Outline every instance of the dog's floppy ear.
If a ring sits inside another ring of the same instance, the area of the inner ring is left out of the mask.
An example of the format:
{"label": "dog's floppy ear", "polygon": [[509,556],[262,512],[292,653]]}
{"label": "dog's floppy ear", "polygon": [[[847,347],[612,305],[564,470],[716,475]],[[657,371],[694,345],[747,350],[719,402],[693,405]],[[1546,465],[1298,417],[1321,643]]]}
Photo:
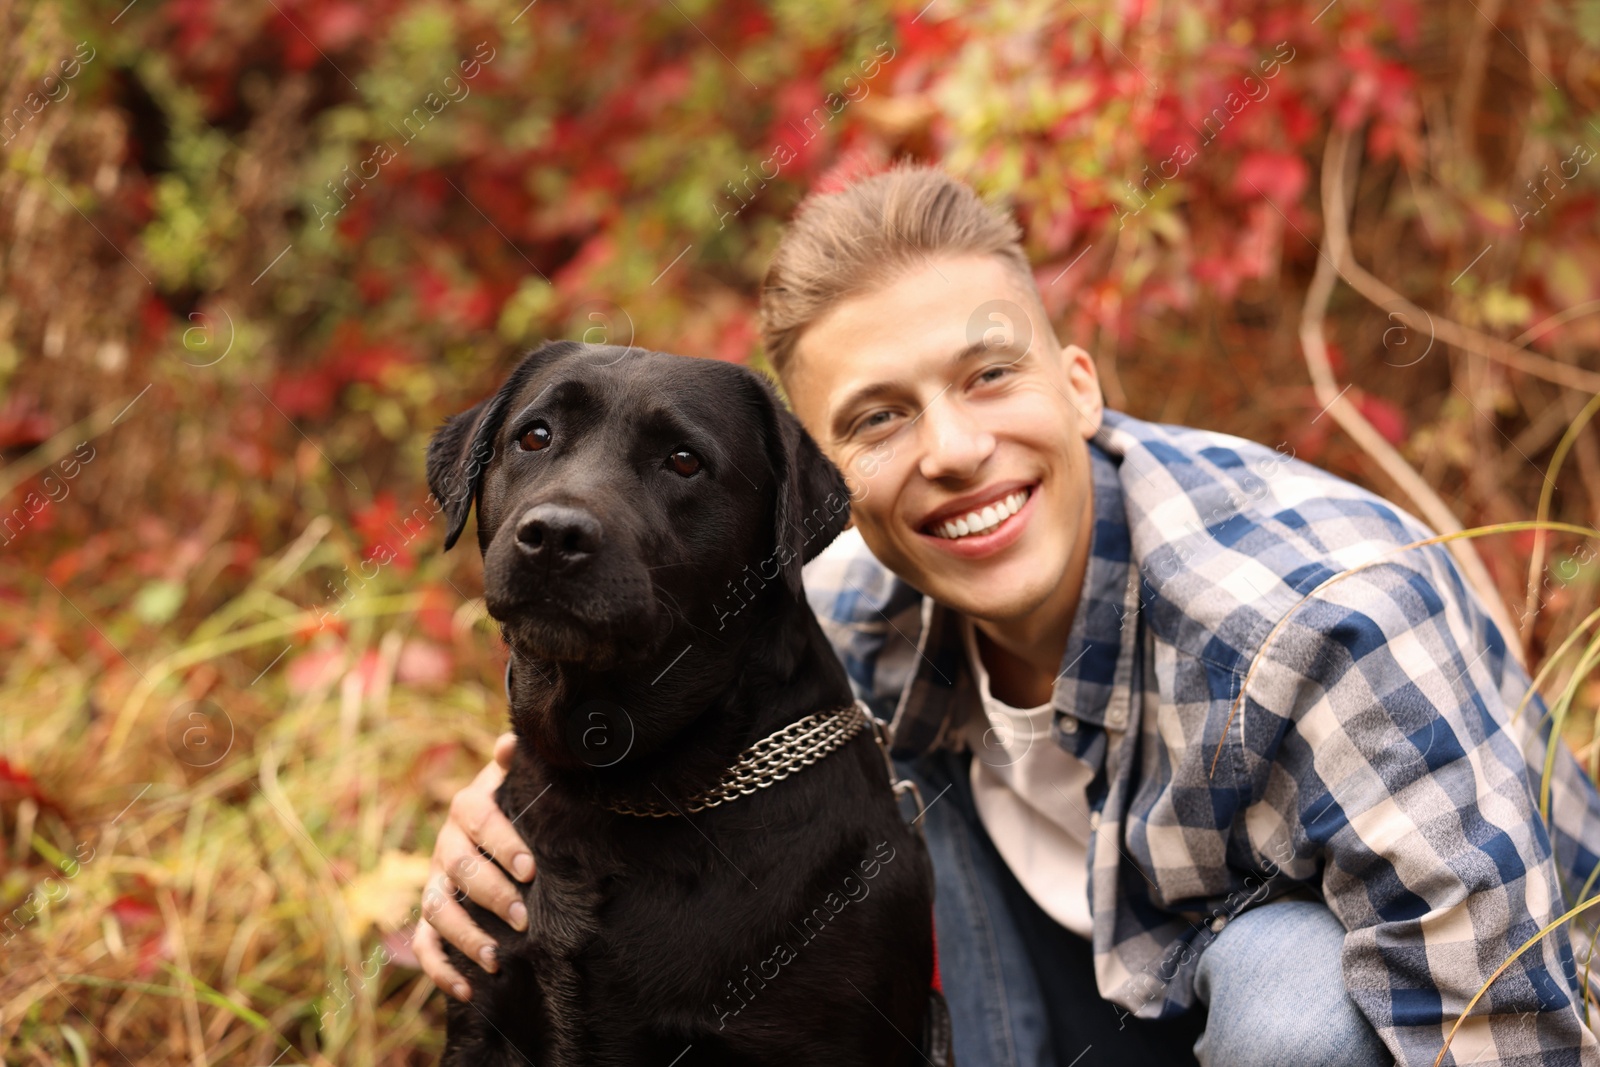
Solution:
{"label": "dog's floppy ear", "polygon": [[447,551],[455,544],[463,530],[480,487],[482,474],[493,454],[492,442],[504,417],[504,389],[493,397],[447,419],[431,440],[427,452],[427,474],[430,491],[441,505],[447,524],[443,547]]}
{"label": "dog's floppy ear", "polygon": [[758,381],[767,420],[767,451],[776,486],[774,552],[788,588],[797,599],[803,594],[801,568],[836,538],[848,524],[850,513],[850,491],[842,473],[828,458],[784,404],[763,374],[750,372]]}
{"label": "dog's floppy ear", "polygon": [[456,543],[465,526],[474,501],[479,495],[484,471],[494,457],[494,441],[507,414],[510,403],[533,372],[552,360],[581,348],[575,341],[551,341],[526,355],[494,396],[446,420],[430,441],[426,460],[427,478],[432,495],[440,502],[447,524],[443,547],[447,551]]}

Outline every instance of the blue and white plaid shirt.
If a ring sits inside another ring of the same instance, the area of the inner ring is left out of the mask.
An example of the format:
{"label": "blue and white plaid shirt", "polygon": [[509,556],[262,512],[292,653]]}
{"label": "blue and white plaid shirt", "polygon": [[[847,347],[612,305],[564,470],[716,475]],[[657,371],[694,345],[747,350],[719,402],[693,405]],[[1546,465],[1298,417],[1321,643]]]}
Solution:
{"label": "blue and white plaid shirt", "polygon": [[[1348,930],[1342,961],[1348,992],[1401,1064],[1431,1065],[1468,1002],[1506,959],[1600,881],[1600,796],[1564,744],[1554,752],[1549,825],[1541,818],[1539,792],[1551,732],[1545,704],[1536,696],[1512,719],[1531,681],[1442,545],[1396,550],[1433,535],[1418,519],[1355,485],[1251,441],[1109,413],[1091,443],[1095,526],[1084,588],[1053,695],[1056,741],[1090,764],[1092,940],[1100,992],[1138,1017],[1167,1017],[1191,1006],[1198,953],[1243,908],[1290,892],[1322,898]],[[891,723],[897,757],[960,745],[960,717],[978,704],[955,612],[924,597],[877,562],[852,529],[805,567],[808,596],[861,698]],[[1455,1035],[1445,1064],[1600,1064],[1600,1046],[1584,1022],[1590,934],[1569,923],[1529,950],[1500,975]]]}

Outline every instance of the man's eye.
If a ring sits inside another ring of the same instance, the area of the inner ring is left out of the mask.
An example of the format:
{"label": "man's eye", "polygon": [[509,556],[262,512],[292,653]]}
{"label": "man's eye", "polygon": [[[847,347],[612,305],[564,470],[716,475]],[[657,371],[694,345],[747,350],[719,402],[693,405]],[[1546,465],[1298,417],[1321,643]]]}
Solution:
{"label": "man's eye", "polygon": [[518,442],[521,449],[525,451],[535,451],[543,449],[551,443],[552,435],[548,426],[543,423],[536,423],[521,435]]}
{"label": "man's eye", "polygon": [[698,456],[684,448],[674,452],[667,458],[666,465],[677,474],[686,478],[691,477],[701,469],[701,462]]}
{"label": "man's eye", "polygon": [[987,369],[980,374],[979,381],[987,383],[995,381],[1006,374],[1012,369],[1008,366],[996,366]]}
{"label": "man's eye", "polygon": [[856,423],[853,432],[855,434],[881,428],[892,419],[893,413],[886,410],[874,412],[864,417]]}

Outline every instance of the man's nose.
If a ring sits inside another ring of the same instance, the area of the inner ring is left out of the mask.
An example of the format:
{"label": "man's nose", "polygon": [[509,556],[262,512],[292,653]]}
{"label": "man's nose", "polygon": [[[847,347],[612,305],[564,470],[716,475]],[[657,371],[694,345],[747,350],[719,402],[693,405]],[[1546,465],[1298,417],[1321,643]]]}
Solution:
{"label": "man's nose", "polygon": [[517,546],[525,559],[543,564],[553,571],[573,568],[587,561],[598,551],[603,541],[603,529],[600,521],[587,511],[566,505],[547,503],[530,508],[519,520],[516,529]]}
{"label": "man's nose", "polygon": [[995,438],[972,415],[960,401],[945,394],[934,399],[918,418],[922,449],[919,470],[923,477],[931,481],[971,478],[992,453],[996,446]]}

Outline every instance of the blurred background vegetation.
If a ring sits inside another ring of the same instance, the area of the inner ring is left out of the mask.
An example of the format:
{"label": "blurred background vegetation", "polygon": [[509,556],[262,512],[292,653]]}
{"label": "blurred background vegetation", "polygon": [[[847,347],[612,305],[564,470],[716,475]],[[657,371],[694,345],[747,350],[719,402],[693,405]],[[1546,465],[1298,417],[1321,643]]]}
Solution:
{"label": "blurred background vegetation", "polygon": [[[405,946],[432,838],[451,793],[481,765],[504,720],[499,642],[483,616],[475,553],[442,555],[422,473],[423,446],[438,421],[488,392],[522,351],[547,336],[627,343],[759,365],[754,297],[779,228],[802,196],[905,157],[937,161],[1018,213],[1058,333],[1095,353],[1112,405],[1144,418],[1215,428],[1275,445],[1374,488],[1436,523],[1441,507],[1466,526],[1534,518],[1547,488],[1551,519],[1600,525],[1600,443],[1583,407],[1600,389],[1599,2],[1134,0],[850,2],[286,0],[0,1],[0,901],[0,1041],[8,1064],[432,1063],[442,1042],[442,1006]],[[1592,541],[1523,531],[1473,542],[1535,667],[1596,605]],[[1589,759],[1596,690],[1559,663],[1546,690],[1571,690],[1567,739]]]}

